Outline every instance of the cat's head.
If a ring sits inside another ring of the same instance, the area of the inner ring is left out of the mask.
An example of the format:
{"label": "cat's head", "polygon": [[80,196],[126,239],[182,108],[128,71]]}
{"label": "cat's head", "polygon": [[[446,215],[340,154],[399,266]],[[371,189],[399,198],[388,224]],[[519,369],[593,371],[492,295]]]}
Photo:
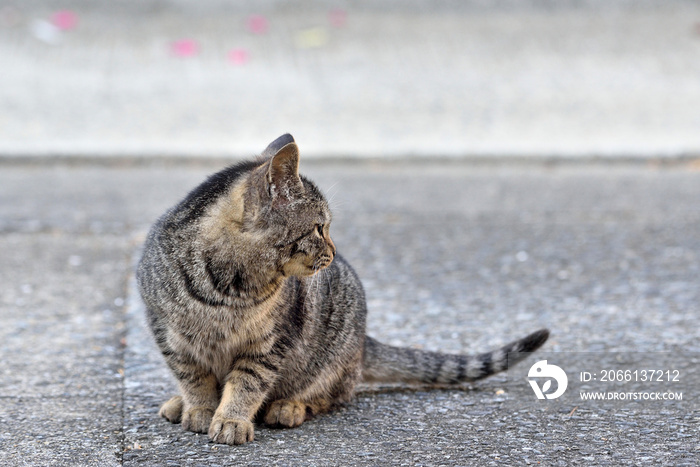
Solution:
{"label": "cat's head", "polygon": [[281,270],[286,276],[310,276],[330,265],[336,253],[335,246],[330,236],[331,211],[325,198],[316,186],[298,173],[299,161],[299,150],[291,135],[282,136],[270,144],[261,157],[266,161],[255,171],[253,180],[259,205],[252,220],[257,231],[264,235],[269,246],[276,251]]}

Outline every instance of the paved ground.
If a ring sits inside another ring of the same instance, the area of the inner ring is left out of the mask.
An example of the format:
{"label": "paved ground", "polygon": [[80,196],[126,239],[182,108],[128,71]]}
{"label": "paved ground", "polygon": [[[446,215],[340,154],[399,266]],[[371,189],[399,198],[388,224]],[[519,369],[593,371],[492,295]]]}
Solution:
{"label": "paved ground", "polygon": [[[306,156],[491,156],[675,156],[700,152],[700,3],[693,0],[661,0],[465,1],[382,0],[378,1],[310,0],[279,1],[169,0],[124,0],[117,2],[26,0],[0,0],[0,155],[125,155],[246,156],[258,152],[260,143],[289,131],[306,143]],[[53,17],[57,10],[70,10],[76,17]]]}
{"label": "paved ground", "polygon": [[[393,163],[325,163],[304,161],[301,166],[330,195],[337,216],[332,231],[336,245],[364,277],[370,308],[369,332],[385,342],[465,353],[493,347],[544,325],[552,329],[551,342],[529,362],[545,358],[567,370],[570,390],[558,400],[537,401],[525,378],[530,363],[471,387],[448,390],[365,388],[352,405],[287,432],[258,427],[256,442],[240,447],[213,445],[204,436],[187,433],[157,417],[158,405],[173,392],[173,383],[142,324],[142,306],[134,292],[132,267],[148,223],[216,167],[197,165],[2,165],[0,178],[0,465],[467,465],[484,464],[603,465],[696,465],[700,460],[698,436],[700,257],[700,172],[697,164],[669,168],[635,165],[493,165]],[[579,371],[646,368],[679,371],[679,383],[620,383],[615,391],[683,392],[681,401],[581,401],[579,389],[612,390],[602,382],[580,383]]]}

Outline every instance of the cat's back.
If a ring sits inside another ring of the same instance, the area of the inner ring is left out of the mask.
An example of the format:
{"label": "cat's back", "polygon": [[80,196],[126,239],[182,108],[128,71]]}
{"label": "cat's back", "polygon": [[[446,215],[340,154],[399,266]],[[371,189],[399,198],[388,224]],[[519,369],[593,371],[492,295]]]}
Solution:
{"label": "cat's back", "polygon": [[149,241],[164,239],[163,233],[176,231],[189,228],[207,214],[208,209],[222,197],[228,194],[233,186],[245,176],[260,164],[255,161],[246,161],[228,167],[210,176],[186,195],[184,199],[167,211],[153,226],[151,233],[159,234],[153,239],[149,237]]}
{"label": "cat's back", "polygon": [[256,161],[246,161],[228,167],[212,175],[192,190],[178,203],[166,211],[151,227],[144,243],[142,255],[137,268],[137,280],[142,296],[150,308],[158,308],[165,299],[178,295],[174,289],[185,271],[179,270],[188,267],[186,257],[190,256],[197,243],[199,222],[222,196],[226,196],[234,185],[243,177],[259,165]]}

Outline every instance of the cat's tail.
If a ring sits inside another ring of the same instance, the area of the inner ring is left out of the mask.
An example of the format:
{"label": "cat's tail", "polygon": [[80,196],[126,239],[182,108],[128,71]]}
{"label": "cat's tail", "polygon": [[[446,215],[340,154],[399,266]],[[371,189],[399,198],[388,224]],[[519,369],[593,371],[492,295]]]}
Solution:
{"label": "cat's tail", "polygon": [[369,382],[394,382],[440,384],[453,384],[478,380],[505,370],[527,357],[528,353],[536,350],[549,338],[548,329],[541,329],[523,338],[506,345],[495,351],[473,355],[449,354],[385,345],[367,336],[365,343],[363,367],[363,380]]}

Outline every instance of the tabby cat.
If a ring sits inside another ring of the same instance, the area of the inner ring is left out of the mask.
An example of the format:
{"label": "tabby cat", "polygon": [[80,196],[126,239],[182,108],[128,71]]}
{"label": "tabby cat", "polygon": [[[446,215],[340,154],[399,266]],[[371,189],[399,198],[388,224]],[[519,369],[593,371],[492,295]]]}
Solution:
{"label": "tabby cat", "polygon": [[272,142],[257,160],[234,165],[211,176],[159,219],[149,233],[137,273],[139,288],[147,308],[147,318],[157,343],[179,385],[181,396],[175,396],[161,407],[159,415],[194,432],[207,433],[214,442],[239,445],[254,439],[253,422],[259,415],[268,426],[297,427],[309,417],[352,399],[354,386],[360,381],[450,384],[477,380],[499,372],[541,346],[550,335],[543,329],[495,351],[474,356],[445,354],[384,345],[365,335],[366,304],[362,284],[349,264],[338,254],[329,233],[331,213],[323,195],[313,183],[298,173],[299,153],[293,137],[287,134]]}

